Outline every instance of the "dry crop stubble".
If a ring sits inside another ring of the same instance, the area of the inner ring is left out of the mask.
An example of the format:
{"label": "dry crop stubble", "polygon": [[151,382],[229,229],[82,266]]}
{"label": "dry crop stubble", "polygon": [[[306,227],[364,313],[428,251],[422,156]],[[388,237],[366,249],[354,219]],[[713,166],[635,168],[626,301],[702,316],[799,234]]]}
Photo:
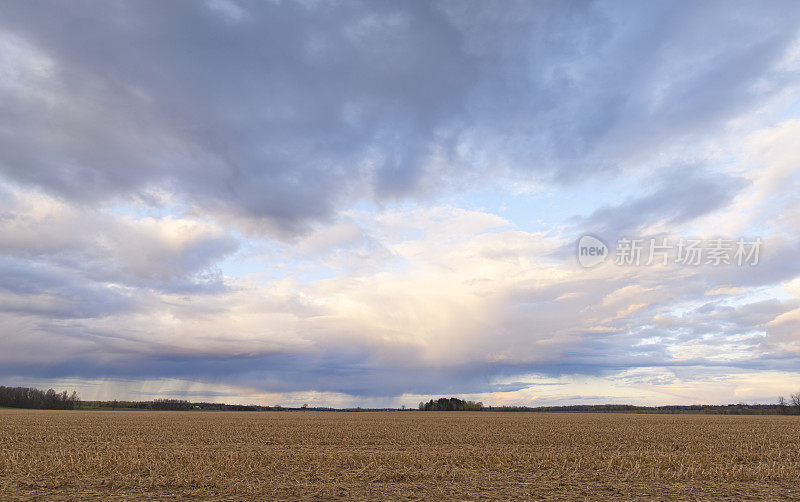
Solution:
{"label": "dry crop stubble", "polygon": [[562,500],[620,496],[665,499],[677,498],[784,499],[800,497],[800,417],[778,416],[575,414],[464,412],[258,412],[42,411],[0,410],[0,494],[2,499],[74,499],[96,494],[108,498],[182,498],[191,496],[220,499],[262,497],[290,499],[309,498],[534,498]]}

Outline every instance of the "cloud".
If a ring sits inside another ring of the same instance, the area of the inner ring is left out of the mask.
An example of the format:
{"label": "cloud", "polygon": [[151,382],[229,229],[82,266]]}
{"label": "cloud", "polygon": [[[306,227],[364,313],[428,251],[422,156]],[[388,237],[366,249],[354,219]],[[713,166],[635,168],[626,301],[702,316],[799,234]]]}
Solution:
{"label": "cloud", "polygon": [[497,4],[484,3],[478,9],[450,3],[453,20],[464,34],[466,48],[480,57],[484,78],[477,85],[476,99],[468,104],[475,120],[460,136],[465,157],[561,180],[577,180],[600,173],[615,173],[635,170],[643,164],[658,163],[691,145],[724,132],[730,119],[771,99],[778,89],[789,89],[797,68],[779,64],[796,39],[797,11],[784,18],[742,5],[732,8],[722,4],[650,3],[633,6],[609,2],[590,4],[517,4],[515,9],[499,8]]}
{"label": "cloud", "polygon": [[650,183],[656,187],[651,193],[619,204],[598,209],[579,223],[587,231],[591,231],[612,241],[624,236],[641,235],[651,227],[659,224],[671,228],[723,208],[732,203],[734,199],[747,185],[746,180],[723,173],[715,173],[709,169],[704,169],[696,166],[666,168],[659,177],[654,176]]}
{"label": "cloud", "polygon": [[[469,61],[459,51],[458,34],[427,4],[353,6],[340,8],[319,4],[314,8],[288,3],[251,5],[254,22],[231,25],[201,4],[172,5],[153,3],[94,6],[91,12],[69,9],[59,14],[63,23],[51,23],[58,4],[43,9],[11,8],[3,24],[7,43],[50,63],[46,73],[29,71],[26,57],[11,55],[10,70],[22,84],[5,93],[5,113],[22,127],[1,134],[3,172],[11,178],[77,200],[101,200],[112,195],[135,194],[153,185],[168,187],[202,209],[251,221],[251,225],[287,230],[329,215],[343,197],[364,193],[366,183],[387,196],[415,190],[422,160],[434,143],[433,135],[468,86]],[[232,3],[216,3],[229,19]]]}
{"label": "cloud", "polygon": [[[162,289],[185,288],[201,284],[194,279],[204,279],[197,274],[212,272],[217,262],[237,249],[236,240],[219,226],[198,220],[148,216],[138,217],[72,206],[60,200],[35,191],[17,190],[7,192],[7,197],[0,201],[0,253],[28,268],[40,262],[43,270],[61,269],[64,274],[80,276],[85,280],[126,286]],[[0,280],[0,286],[6,282],[5,278]]]}
{"label": "cloud", "polygon": [[[355,215],[339,229],[311,239],[320,247],[300,240],[299,248],[324,253],[324,249],[365,236],[353,228],[369,229],[369,236],[388,252],[386,260],[366,269],[302,283],[292,278],[267,281],[225,278],[226,289],[209,294],[188,294],[179,291],[114,288],[123,303],[77,296],[73,285],[34,291],[10,287],[7,305],[26,305],[28,310],[11,313],[37,316],[2,362],[7,374],[44,378],[171,378],[224,383],[271,393],[323,392],[372,398],[407,394],[492,392],[498,380],[531,373],[545,376],[584,375],[602,378],[630,368],[715,366],[789,369],[796,361],[781,343],[783,320],[797,307],[795,301],[750,299],[751,288],[707,295],[729,283],[729,277],[703,269],[626,269],[609,265],[588,272],[570,260],[553,262],[553,252],[563,246],[561,239],[507,228],[507,221],[482,212],[438,207]],[[32,311],[39,301],[65,302],[61,309]],[[46,353],[33,349],[44,339],[49,340]],[[99,310],[78,315],[85,303]],[[71,312],[70,323],[59,320]],[[37,302],[23,299],[34,294]]]}
{"label": "cloud", "polygon": [[613,4],[518,3],[512,6],[414,3],[395,4],[261,3],[218,1],[205,4],[117,3],[92,7],[18,4],[7,8],[2,19],[3,116],[16,126],[0,130],[0,168],[6,177],[76,201],[95,203],[119,196],[134,197],[154,187],[170,190],[189,204],[252,232],[285,234],[302,231],[362,197],[384,200],[439,192],[448,179],[457,185],[505,175],[563,180],[623,170],[725,130],[727,123],[791,88],[796,69],[784,63],[797,34],[795,29],[800,11],[791,2],[771,12],[745,5],[643,4],[635,7]]}
{"label": "cloud", "polygon": [[[35,316],[41,320],[45,319],[90,318],[107,316],[127,311],[135,305],[135,295],[121,289],[89,281],[79,272],[47,264],[35,264],[13,259],[3,258],[0,262],[0,271],[2,278],[0,282],[0,312],[10,312],[26,316]],[[23,336],[20,332],[13,336]]]}

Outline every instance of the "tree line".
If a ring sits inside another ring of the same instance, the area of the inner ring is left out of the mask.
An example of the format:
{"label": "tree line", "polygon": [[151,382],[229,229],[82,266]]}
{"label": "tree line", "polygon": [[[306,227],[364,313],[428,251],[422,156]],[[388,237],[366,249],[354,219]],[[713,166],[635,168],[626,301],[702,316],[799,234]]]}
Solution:
{"label": "tree line", "polygon": [[780,396],[778,400],[778,406],[781,414],[800,414],[800,392],[789,395],[791,396],[788,402],[784,396]]}
{"label": "tree line", "polygon": [[440,398],[436,400],[431,399],[428,403],[420,402],[418,407],[422,411],[479,411],[484,409],[483,403],[479,402],[467,401],[452,397],[450,398]]}
{"label": "tree line", "polygon": [[79,396],[75,391],[70,394],[65,391],[59,393],[52,389],[45,391],[36,388],[20,387],[10,387],[0,386],[0,406],[18,408],[47,409],[74,409],[79,402]]}
{"label": "tree line", "polygon": [[776,404],[748,404],[744,403],[721,405],[677,405],[655,406],[641,406],[621,404],[586,405],[540,406],[536,407],[524,406],[485,406],[479,402],[465,401],[454,397],[433,399],[427,402],[420,402],[418,408],[422,411],[490,411],[513,412],[571,412],[594,413],[644,413],[667,414],[749,414],[753,415],[780,414],[800,414],[800,392],[790,395],[789,401],[781,396]]}

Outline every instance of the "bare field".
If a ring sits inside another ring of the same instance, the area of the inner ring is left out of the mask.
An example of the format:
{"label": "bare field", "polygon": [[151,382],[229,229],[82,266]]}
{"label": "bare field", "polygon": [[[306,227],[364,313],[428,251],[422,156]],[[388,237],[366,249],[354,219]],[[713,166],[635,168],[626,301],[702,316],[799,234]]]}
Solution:
{"label": "bare field", "polygon": [[351,413],[329,412],[119,412],[0,410],[0,500],[80,500],[93,496],[109,500],[156,499],[238,500],[243,499],[498,499],[589,500],[594,499],[683,500],[706,499],[800,500],[800,417],[778,416],[658,415],[434,412]]}

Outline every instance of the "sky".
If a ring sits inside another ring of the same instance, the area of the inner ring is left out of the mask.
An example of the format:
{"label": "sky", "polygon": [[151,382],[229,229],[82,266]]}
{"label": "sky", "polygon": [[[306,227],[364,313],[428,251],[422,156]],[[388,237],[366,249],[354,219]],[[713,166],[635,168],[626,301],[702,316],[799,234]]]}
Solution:
{"label": "sky", "polygon": [[[183,399],[284,406],[413,406],[432,397],[457,396],[495,405],[769,403],[800,389],[800,6],[798,2],[299,1],[10,1],[0,4],[0,384],[77,390],[83,399]],[[579,258],[579,238],[589,234],[607,248],[604,260],[586,268]],[[699,241],[700,263],[680,261],[678,242]],[[641,244],[642,262],[625,261],[623,238]],[[654,242],[665,245],[669,255],[648,260]],[[743,264],[734,259],[740,242],[750,246]],[[711,260],[715,247],[730,263]]]}

